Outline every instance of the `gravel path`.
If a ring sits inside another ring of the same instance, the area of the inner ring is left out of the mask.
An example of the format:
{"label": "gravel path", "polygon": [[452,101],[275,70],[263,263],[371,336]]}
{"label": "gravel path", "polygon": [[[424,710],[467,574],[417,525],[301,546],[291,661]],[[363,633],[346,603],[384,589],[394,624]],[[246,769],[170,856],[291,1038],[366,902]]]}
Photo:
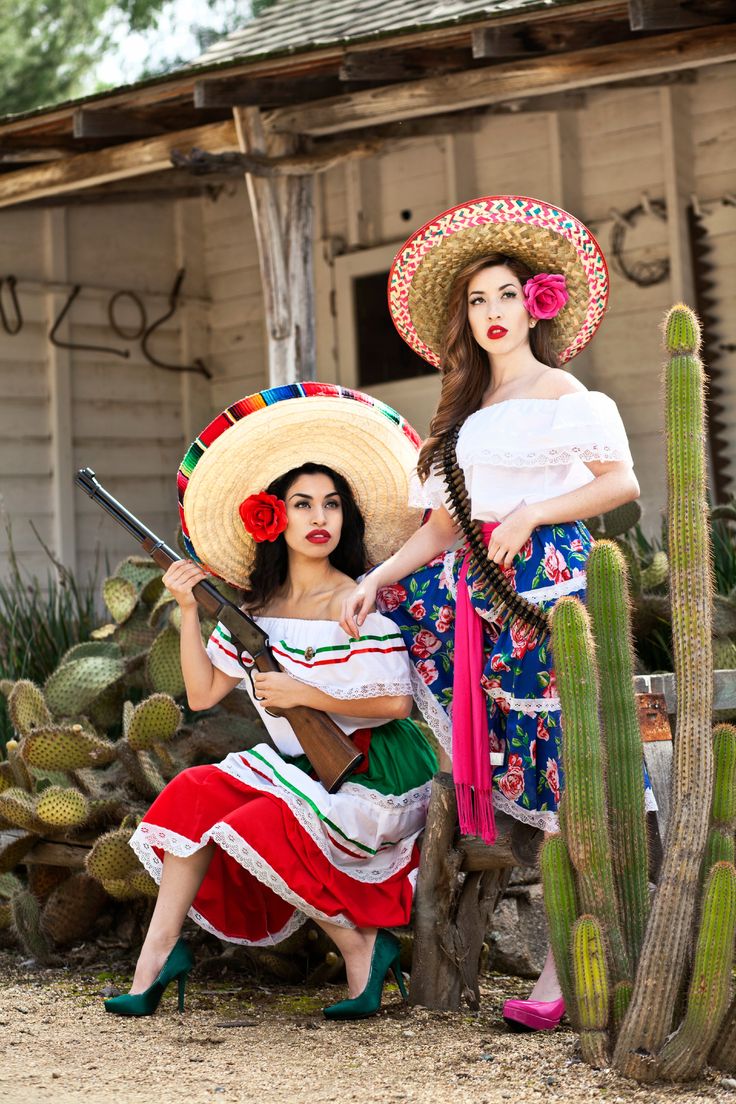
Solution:
{"label": "gravel path", "polygon": [[[92,968],[42,969],[23,965],[15,955],[0,951],[0,1101],[7,1104],[181,1104],[257,1102],[327,1104],[390,1104],[415,1101],[427,1104],[533,1104],[538,1101],[578,1104],[602,1100],[612,1104],[711,1101],[736,1102],[736,1080],[731,1089],[717,1072],[687,1087],[639,1087],[608,1071],[591,1071],[576,1055],[575,1036],[568,1030],[536,1035],[509,1035],[499,1017],[503,999],[525,992],[528,983],[495,975],[485,980],[480,1014],[435,1013],[401,1005],[395,986],[390,988],[384,1011],[375,1019],[343,1025],[327,1023],[320,1014],[321,1005],[342,997],[342,989],[270,988],[230,977],[216,983],[202,978],[187,989],[187,1011],[179,1017],[172,986],[154,1018],[124,1019],[105,1014],[100,993],[109,980]],[[125,989],[128,979],[119,975],[112,980]]]}

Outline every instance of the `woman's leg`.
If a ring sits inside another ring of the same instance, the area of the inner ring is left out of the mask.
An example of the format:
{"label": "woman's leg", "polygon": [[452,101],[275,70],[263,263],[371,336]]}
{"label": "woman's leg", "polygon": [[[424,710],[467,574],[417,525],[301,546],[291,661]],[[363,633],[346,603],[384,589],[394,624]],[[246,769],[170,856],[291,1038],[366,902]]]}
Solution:
{"label": "woman's leg", "polygon": [[166,852],[164,857],[162,875],[155,907],[138,959],[130,994],[141,993],[151,985],[160,972],[171,950],[179,937],[184,920],[208,869],[214,845],[210,844],[188,857],[179,857]]}
{"label": "woman's leg", "polygon": [[[562,994],[557,975],[551,946],[548,946],[545,962],[539,977],[529,996],[528,1000],[547,1002],[555,1001],[561,998]],[[545,833],[545,839],[549,838],[554,833]]]}
{"label": "woman's leg", "polygon": [[324,921],[316,921],[337,946],[345,961],[350,998],[355,998],[365,989],[368,979],[372,954],[377,932],[377,928],[347,928]]}
{"label": "woman's leg", "polygon": [[546,959],[541,973],[527,1000],[549,1002],[558,1000],[562,995],[557,975],[551,947],[548,947]]}

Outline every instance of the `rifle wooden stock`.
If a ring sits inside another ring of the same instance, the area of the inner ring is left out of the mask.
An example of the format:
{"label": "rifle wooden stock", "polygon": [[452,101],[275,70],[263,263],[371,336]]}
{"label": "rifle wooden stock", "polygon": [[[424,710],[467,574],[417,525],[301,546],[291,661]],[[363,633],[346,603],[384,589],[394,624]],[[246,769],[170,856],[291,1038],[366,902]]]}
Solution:
{"label": "rifle wooden stock", "polygon": [[[268,711],[274,716],[282,716],[288,721],[320,781],[329,793],[335,792],[350,773],[362,762],[363,756],[352,742],[326,713],[302,705],[284,711]],[[192,592],[198,603],[210,616],[217,619],[228,629],[238,652],[238,660],[250,678],[250,670],[242,662],[242,653],[246,652],[252,657],[257,671],[282,671],[270,648],[267,635],[254,620],[226,598],[207,580],[194,585]],[[78,470],[75,482],[134,538],[155,563],[165,571],[173,563],[182,558],[128,511],[101,486],[91,468]]]}

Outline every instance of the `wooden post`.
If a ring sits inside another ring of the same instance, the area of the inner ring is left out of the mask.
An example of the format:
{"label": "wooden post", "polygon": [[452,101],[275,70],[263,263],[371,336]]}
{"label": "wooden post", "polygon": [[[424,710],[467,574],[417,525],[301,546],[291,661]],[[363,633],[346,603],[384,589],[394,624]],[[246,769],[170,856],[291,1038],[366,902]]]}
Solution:
{"label": "wooden post", "polygon": [[471,1010],[479,1007],[478,967],[481,953],[493,912],[508,881],[512,867],[521,860],[510,825],[499,826],[499,836],[492,848],[470,840],[467,854],[462,840],[456,846],[457,812],[454,785],[451,775],[440,771],[433,781],[416,892],[414,922],[415,938],[410,1003],[434,1009],[458,1011],[464,1002]]}
{"label": "wooden post", "polygon": [[[312,261],[313,182],[312,176],[288,176],[281,181],[245,174],[258,245],[268,338],[269,366],[269,386],[274,387],[300,380],[315,379],[314,303]],[[297,139],[267,135],[264,128],[260,111],[257,107],[235,108],[233,110],[239,145],[243,152],[273,155],[296,152]]]}

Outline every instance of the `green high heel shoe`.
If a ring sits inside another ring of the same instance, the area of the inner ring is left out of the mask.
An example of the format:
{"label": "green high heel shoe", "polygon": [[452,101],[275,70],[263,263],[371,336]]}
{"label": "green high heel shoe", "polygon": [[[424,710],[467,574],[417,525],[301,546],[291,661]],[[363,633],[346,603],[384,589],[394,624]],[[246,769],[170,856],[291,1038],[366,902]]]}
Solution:
{"label": "green high heel shoe", "polygon": [[193,966],[194,962],[192,955],[186,943],[180,938],[170,952],[158,976],[147,990],[138,994],[125,994],[108,999],[104,1002],[106,1011],[117,1015],[139,1016],[150,1015],[156,1012],[162,996],[171,981],[176,980],[178,984],[178,1012],[184,1012],[184,999],[187,977]]}
{"label": "green high heel shoe", "polygon": [[345,1000],[323,1008],[323,1015],[330,1020],[345,1020],[365,1018],[377,1013],[380,1007],[384,983],[389,972],[393,973],[404,1000],[408,999],[408,995],[400,967],[400,942],[391,932],[381,929],[377,933],[372,955],[368,980],[364,989],[356,998]]}

